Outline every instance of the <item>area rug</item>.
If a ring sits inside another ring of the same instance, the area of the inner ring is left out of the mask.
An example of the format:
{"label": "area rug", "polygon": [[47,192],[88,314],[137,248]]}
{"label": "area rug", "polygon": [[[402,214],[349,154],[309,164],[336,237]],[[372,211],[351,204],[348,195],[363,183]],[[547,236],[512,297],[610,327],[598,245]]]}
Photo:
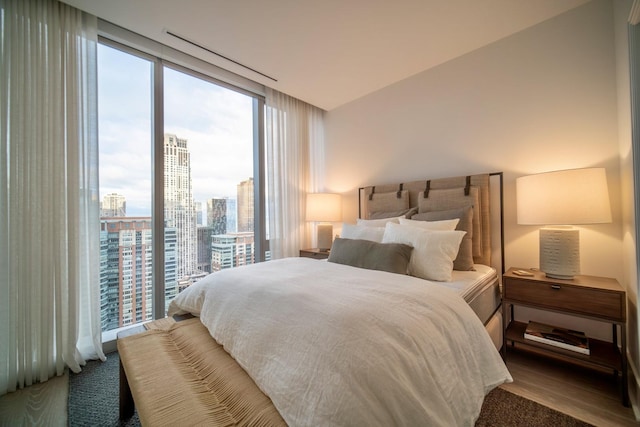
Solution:
{"label": "area rug", "polygon": [[546,427],[550,426],[559,427],[587,427],[592,425],[557,411],[502,389],[498,387],[492,391],[487,395],[483,404],[480,416],[476,423],[476,427],[496,426],[525,427]]}

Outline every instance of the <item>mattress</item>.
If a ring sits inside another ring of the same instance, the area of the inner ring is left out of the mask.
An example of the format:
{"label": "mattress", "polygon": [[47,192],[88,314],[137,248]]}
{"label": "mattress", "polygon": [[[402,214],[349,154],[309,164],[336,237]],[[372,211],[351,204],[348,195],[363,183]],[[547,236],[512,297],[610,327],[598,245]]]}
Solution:
{"label": "mattress", "polygon": [[480,264],[475,264],[476,271],[453,271],[451,282],[437,282],[443,286],[452,289],[459,293],[470,306],[485,326],[500,306],[501,302],[501,296],[499,283],[497,274],[495,268]]}
{"label": "mattress", "polygon": [[[501,294],[499,282],[496,270],[492,267],[481,264],[474,264],[475,271],[464,271],[452,270],[452,281],[448,282],[430,282],[456,291],[470,306],[483,323],[486,326],[501,305]],[[327,262],[327,260],[323,260],[320,262]]]}

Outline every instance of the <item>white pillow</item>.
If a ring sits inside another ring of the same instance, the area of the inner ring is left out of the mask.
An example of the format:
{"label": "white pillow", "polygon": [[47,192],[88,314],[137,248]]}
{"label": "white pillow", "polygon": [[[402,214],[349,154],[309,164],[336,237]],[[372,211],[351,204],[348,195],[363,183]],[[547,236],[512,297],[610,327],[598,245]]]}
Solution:
{"label": "white pillow", "polygon": [[388,223],[394,223],[398,224],[400,218],[404,218],[404,216],[398,216],[400,217],[395,217],[380,219],[367,220],[358,218],[356,224],[359,225],[373,227],[384,227]]}
{"label": "white pillow", "polygon": [[350,239],[359,239],[373,241],[379,243],[381,243],[385,231],[385,227],[376,227],[360,225],[355,225],[343,223],[342,229],[340,237]]}
{"label": "white pillow", "polygon": [[436,281],[451,281],[453,262],[457,255],[465,231],[455,231],[425,230],[410,226],[388,223],[385,228],[382,243],[401,243],[413,246],[408,273],[413,276]]}
{"label": "white pillow", "polygon": [[434,230],[449,231],[454,230],[458,224],[460,220],[459,218],[444,220],[433,221],[413,220],[404,218],[400,218],[398,222],[402,225],[407,225],[417,227],[423,229],[430,230]]}

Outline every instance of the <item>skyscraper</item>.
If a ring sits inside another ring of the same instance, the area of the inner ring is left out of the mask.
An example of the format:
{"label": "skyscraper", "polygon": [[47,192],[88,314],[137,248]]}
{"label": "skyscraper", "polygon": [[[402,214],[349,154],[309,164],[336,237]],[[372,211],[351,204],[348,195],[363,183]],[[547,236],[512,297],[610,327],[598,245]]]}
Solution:
{"label": "skyscraper", "polygon": [[115,193],[111,193],[104,196],[100,206],[101,207],[100,214],[101,217],[126,217],[126,201],[125,196],[120,194]]}
{"label": "skyscraper", "polygon": [[244,232],[254,232],[254,191],[253,178],[249,178],[248,180],[243,181],[237,185],[237,230],[239,233]]}
{"label": "skyscraper", "polygon": [[212,249],[211,244],[213,231],[212,227],[206,226],[199,226],[197,229],[197,255],[198,261],[197,268],[199,272],[211,273],[211,265]]}
{"label": "skyscraper", "polygon": [[236,267],[255,263],[254,254],[254,236],[252,232],[238,232],[212,236],[212,252],[211,271],[214,272],[224,269]]}
{"label": "skyscraper", "polygon": [[227,219],[226,232],[229,233],[237,232],[237,199],[227,199],[227,203],[226,210]]}
{"label": "skyscraper", "polygon": [[212,228],[214,235],[219,234],[225,234],[227,231],[227,206],[228,198],[213,198],[208,200],[207,201],[207,226]]}
{"label": "skyscraper", "polygon": [[164,231],[165,263],[165,310],[168,309],[171,300],[176,297],[179,292],[177,277],[177,232],[175,228],[169,228],[165,227]]}
{"label": "skyscraper", "polygon": [[176,229],[177,263],[177,278],[179,279],[189,275],[196,271],[197,259],[197,235],[195,206],[192,195],[192,186],[190,158],[186,139],[182,139],[173,134],[164,134],[164,203],[165,227],[172,227]]}
{"label": "skyscraper", "polygon": [[[152,233],[150,217],[128,217],[124,218],[106,218],[101,221],[100,244],[101,255],[100,284],[101,326],[103,331],[134,324],[152,319]],[[165,308],[178,293],[178,286],[175,273],[176,269],[176,230],[172,228],[165,228]]]}
{"label": "skyscraper", "polygon": [[101,283],[102,329],[106,330],[129,325],[152,319],[152,241],[151,218],[128,218],[111,218],[101,221]]}
{"label": "skyscraper", "polygon": [[202,202],[196,201],[195,200],[194,205],[196,216],[196,226],[202,226],[204,225],[203,221]]}

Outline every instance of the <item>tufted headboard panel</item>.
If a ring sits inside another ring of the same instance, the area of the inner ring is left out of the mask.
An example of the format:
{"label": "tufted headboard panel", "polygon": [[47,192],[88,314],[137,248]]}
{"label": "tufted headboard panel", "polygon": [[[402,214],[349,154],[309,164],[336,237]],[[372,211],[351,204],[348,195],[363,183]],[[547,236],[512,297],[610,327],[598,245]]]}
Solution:
{"label": "tufted headboard panel", "polygon": [[[384,212],[392,213],[409,211],[407,215],[422,214],[428,212],[435,212],[472,206],[473,212],[473,230],[472,237],[474,262],[479,264],[492,265],[492,254],[495,250],[495,246],[499,245],[501,258],[503,243],[502,230],[503,226],[502,217],[502,172],[445,178],[429,179],[393,184],[373,185],[360,188],[359,197],[359,217],[366,219]],[[492,228],[497,223],[492,219],[492,215],[499,216],[499,241],[492,245]],[[498,197],[492,197],[492,189],[499,191]],[[497,177],[498,181],[497,185],[493,183],[493,177]]]}

